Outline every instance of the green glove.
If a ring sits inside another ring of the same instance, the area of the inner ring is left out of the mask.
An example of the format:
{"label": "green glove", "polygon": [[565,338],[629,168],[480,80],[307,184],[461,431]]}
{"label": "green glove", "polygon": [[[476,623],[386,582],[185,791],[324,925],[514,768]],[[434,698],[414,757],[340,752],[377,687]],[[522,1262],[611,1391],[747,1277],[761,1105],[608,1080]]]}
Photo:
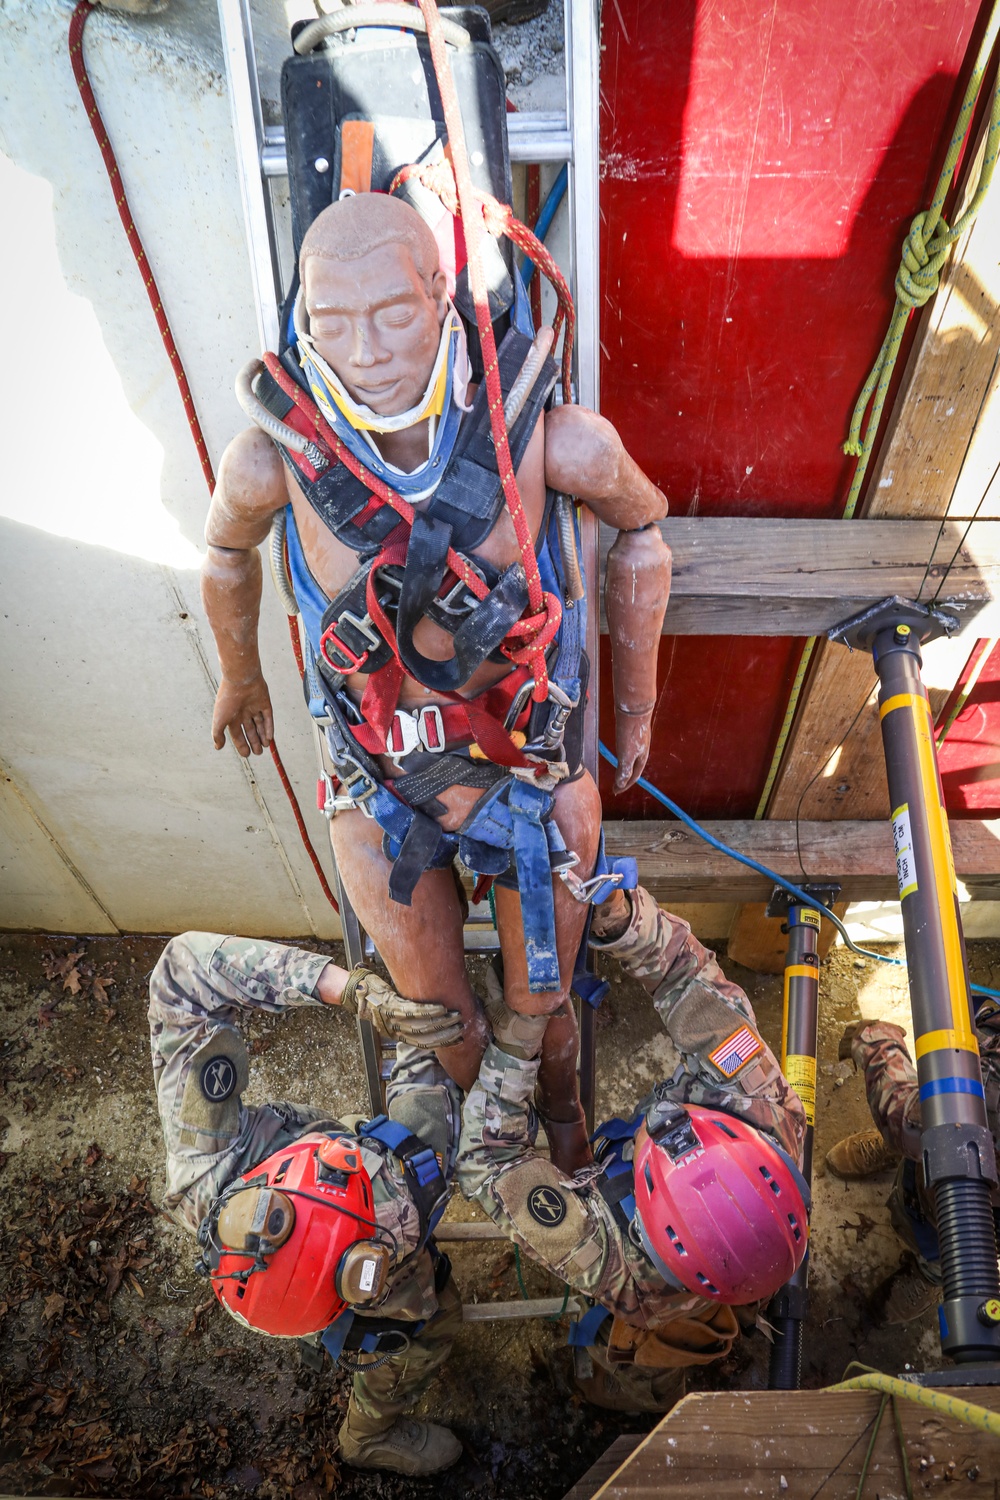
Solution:
{"label": "green glove", "polygon": [[423,1049],[435,1049],[451,1046],[462,1040],[464,1028],[460,1013],[435,1002],[421,1002],[402,998],[388,982],[362,964],[351,971],[341,999],[344,1008],[369,1021],[380,1035],[389,1040],[406,1042]]}

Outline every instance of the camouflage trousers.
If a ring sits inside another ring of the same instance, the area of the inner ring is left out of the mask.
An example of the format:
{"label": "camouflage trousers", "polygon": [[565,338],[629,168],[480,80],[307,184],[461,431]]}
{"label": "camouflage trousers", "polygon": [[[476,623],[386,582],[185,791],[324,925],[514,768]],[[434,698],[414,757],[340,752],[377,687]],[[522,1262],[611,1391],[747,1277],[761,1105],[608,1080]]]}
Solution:
{"label": "camouflage trousers", "polygon": [[404,1351],[369,1372],[359,1372],[354,1377],[348,1420],[352,1431],[360,1435],[373,1435],[389,1430],[399,1416],[411,1409],[428,1388],[436,1372],[446,1360],[462,1323],[462,1300],[450,1275],[438,1296],[438,1309]]}

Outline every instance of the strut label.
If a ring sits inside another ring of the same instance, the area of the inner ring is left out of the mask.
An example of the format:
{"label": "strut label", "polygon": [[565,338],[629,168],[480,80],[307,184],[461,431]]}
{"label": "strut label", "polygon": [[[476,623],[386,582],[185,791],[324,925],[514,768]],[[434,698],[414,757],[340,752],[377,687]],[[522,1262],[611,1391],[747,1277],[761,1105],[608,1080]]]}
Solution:
{"label": "strut label", "polygon": [[900,901],[918,890],[915,859],[913,852],[908,804],[903,804],[892,813],[892,829],[896,860],[897,878]]}
{"label": "strut label", "polygon": [[787,1080],[798,1094],[803,1106],[808,1125],[813,1126],[815,1121],[816,1076],[817,1066],[816,1059],[806,1054],[788,1054],[784,1060],[784,1072]]}

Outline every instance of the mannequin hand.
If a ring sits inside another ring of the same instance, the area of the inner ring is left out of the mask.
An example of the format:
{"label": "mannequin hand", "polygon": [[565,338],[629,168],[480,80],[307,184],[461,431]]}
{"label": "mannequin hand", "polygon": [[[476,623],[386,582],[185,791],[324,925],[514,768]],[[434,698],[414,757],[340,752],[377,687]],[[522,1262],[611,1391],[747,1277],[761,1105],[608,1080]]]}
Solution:
{"label": "mannequin hand", "polygon": [[499,995],[490,989],[484,1003],[490,1026],[497,1044],[510,1055],[523,1059],[533,1059],[539,1054],[549,1018],[549,1014],[527,1015],[513,1011]]}
{"label": "mannequin hand", "polygon": [[838,1052],[839,1061],[853,1061],[853,1043],[858,1032],[863,1028],[871,1023],[869,1019],[861,1019],[846,1026],[839,1043]]}
{"label": "mannequin hand", "polygon": [[382,1037],[396,1041],[402,1041],[423,1049],[433,1049],[451,1046],[463,1039],[463,1025],[460,1013],[435,1002],[420,1002],[403,998],[381,977],[360,964],[352,971],[342,994],[341,1005],[368,1020]]}
{"label": "mannequin hand", "polygon": [[619,763],[615,773],[614,790],[616,794],[622,793],[634,784],[644,770],[650,749],[652,710],[639,714],[629,714],[616,710],[616,750]]}
{"label": "mannequin hand", "polygon": [[225,735],[227,728],[237,751],[245,759],[251,752],[259,756],[273,739],[273,718],[268,689],[262,675],[258,674],[247,683],[235,684],[222,677],[213,712],[212,733],[215,748],[222,749],[225,743]]}

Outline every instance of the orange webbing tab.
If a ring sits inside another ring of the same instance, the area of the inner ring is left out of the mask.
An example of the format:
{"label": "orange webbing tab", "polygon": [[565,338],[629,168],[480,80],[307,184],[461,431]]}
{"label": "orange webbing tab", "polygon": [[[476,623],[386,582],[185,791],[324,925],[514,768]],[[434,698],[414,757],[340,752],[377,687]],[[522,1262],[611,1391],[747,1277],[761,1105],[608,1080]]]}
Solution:
{"label": "orange webbing tab", "polygon": [[340,193],[349,190],[354,193],[366,193],[371,191],[371,183],[374,139],[374,126],[371,122],[359,120],[345,120],[341,128],[341,160]]}

